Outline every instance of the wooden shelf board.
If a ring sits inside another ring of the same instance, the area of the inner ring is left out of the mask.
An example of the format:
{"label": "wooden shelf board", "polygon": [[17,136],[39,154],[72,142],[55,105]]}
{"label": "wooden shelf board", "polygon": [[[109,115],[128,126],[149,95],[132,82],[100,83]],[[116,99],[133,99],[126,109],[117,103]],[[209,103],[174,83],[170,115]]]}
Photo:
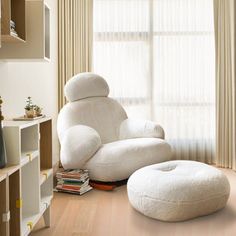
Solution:
{"label": "wooden shelf board", "polygon": [[11,166],[6,166],[5,168],[1,169],[0,170],[0,180],[2,175],[3,177],[4,175],[8,176],[12,174],[18,170],[20,169],[20,165],[13,165]]}
{"label": "wooden shelf board", "polygon": [[39,122],[37,123],[42,123],[47,121],[51,121],[51,118],[46,116],[47,117],[44,117],[40,119],[36,120]]}
{"label": "wooden shelf board", "polygon": [[42,169],[40,172],[40,185],[42,185],[53,173],[53,169],[51,168],[49,169]]}
{"label": "wooden shelf board", "polygon": [[48,121],[52,120],[51,119],[50,117],[43,117],[45,118],[41,118],[37,120],[27,121],[21,121],[5,120],[3,122],[3,126],[8,127],[20,127],[18,128],[22,129],[32,126],[34,124],[38,124]]}
{"label": "wooden shelf board", "polygon": [[33,126],[31,125],[36,125],[39,123],[36,121],[18,121],[8,120],[4,120],[3,123],[3,127],[18,127],[19,129],[23,129],[29,127]]}
{"label": "wooden shelf board", "polygon": [[5,179],[7,178],[7,173],[5,173],[0,170],[0,182],[1,182]]}
{"label": "wooden shelf board", "polygon": [[19,37],[11,35],[2,35],[2,42],[18,43],[21,42],[21,43],[25,43],[25,40],[24,40]]}

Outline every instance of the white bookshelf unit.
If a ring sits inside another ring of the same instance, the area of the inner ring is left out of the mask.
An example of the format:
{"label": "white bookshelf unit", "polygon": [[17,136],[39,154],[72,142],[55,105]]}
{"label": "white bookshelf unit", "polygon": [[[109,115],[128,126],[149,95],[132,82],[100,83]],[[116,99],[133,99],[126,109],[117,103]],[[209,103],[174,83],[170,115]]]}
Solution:
{"label": "white bookshelf unit", "polygon": [[6,145],[7,159],[7,167],[0,170],[0,194],[5,197],[0,203],[0,213],[3,219],[0,223],[0,235],[3,236],[25,236],[29,234],[42,215],[44,218],[45,224],[48,228],[50,225],[50,207],[53,194],[53,180],[52,157],[52,126],[50,118],[43,118],[36,121],[3,121],[3,132]]}

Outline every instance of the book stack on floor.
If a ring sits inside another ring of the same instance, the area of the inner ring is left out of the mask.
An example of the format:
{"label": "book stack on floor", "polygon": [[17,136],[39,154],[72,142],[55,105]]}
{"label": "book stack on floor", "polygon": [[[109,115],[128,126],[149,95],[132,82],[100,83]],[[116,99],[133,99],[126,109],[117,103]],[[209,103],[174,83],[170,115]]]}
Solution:
{"label": "book stack on floor", "polygon": [[57,182],[56,190],[59,192],[63,192],[76,194],[81,195],[91,190],[92,188],[89,184],[89,178],[88,171],[86,170],[64,170],[66,171],[59,172],[56,174]]}

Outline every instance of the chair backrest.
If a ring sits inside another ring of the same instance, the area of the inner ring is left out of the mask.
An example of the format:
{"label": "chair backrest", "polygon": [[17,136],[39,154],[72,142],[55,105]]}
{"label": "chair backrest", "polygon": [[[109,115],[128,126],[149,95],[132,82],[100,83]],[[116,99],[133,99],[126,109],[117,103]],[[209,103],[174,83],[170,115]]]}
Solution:
{"label": "chair backrest", "polygon": [[65,93],[66,97],[69,102],[63,107],[59,114],[58,119],[57,126],[59,138],[60,142],[62,140],[64,132],[71,127],[79,124],[88,126],[94,128],[99,134],[103,143],[106,143],[118,140],[119,138],[119,130],[121,122],[127,118],[127,114],[121,105],[116,101],[112,99],[107,97],[109,93],[109,88],[105,80],[101,77],[95,74],[89,73],[82,73],[75,76],[66,83],[65,89]]}

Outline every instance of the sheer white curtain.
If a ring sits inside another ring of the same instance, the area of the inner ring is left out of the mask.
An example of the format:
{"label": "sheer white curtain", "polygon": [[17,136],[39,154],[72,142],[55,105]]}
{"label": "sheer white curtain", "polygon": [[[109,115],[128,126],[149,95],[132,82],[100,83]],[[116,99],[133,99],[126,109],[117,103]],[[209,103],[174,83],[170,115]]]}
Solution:
{"label": "sheer white curtain", "polygon": [[207,162],[212,162],[214,155],[215,131],[215,70],[213,10],[213,0],[94,0],[94,39],[93,70],[102,75],[107,79],[111,89],[111,95],[125,105],[129,115],[137,118],[150,118],[161,124],[165,130],[167,139],[175,150],[175,159],[189,159]]}
{"label": "sheer white curtain", "polygon": [[97,73],[103,75],[108,81],[111,91],[110,95],[118,99],[125,107],[128,113],[141,118],[151,118],[150,112],[150,105],[151,99],[150,90],[150,86],[149,39],[149,2],[145,0],[94,0],[94,39],[93,70]]}

